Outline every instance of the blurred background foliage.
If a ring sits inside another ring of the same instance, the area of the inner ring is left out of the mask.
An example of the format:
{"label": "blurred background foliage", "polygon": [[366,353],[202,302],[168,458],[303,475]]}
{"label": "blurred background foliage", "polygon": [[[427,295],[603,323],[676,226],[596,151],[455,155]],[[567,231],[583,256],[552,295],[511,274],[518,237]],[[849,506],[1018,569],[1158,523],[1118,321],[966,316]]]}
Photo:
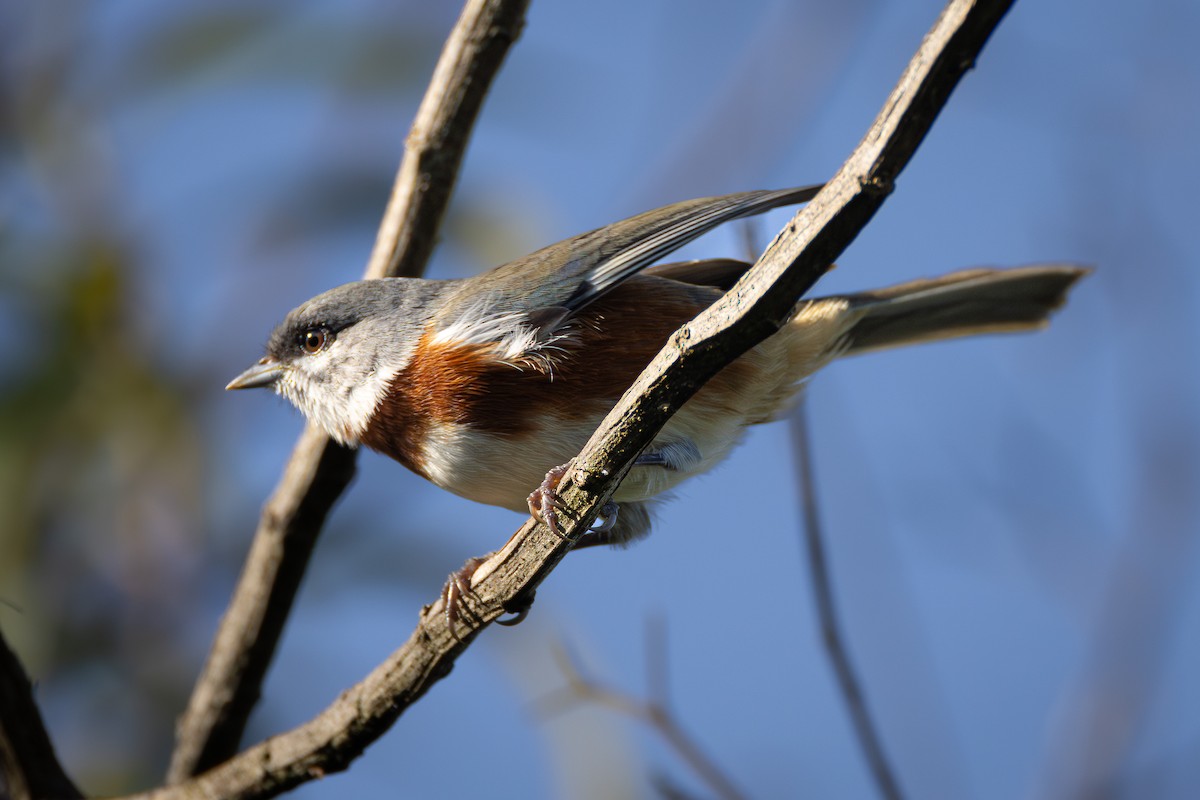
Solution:
{"label": "blurred background foliage", "polygon": [[[398,97],[418,97],[454,9],[431,13],[415,2],[380,20],[345,18],[290,4],[234,3],[124,4],[123,9],[59,0],[43,3],[7,3],[0,11],[0,327],[9,341],[0,369],[0,584],[6,634],[45,688],[47,709],[70,721],[55,730],[81,784],[100,794],[124,791],[157,781],[170,749],[173,721],[185,701],[214,611],[235,576],[243,542],[221,547],[219,529],[237,521],[229,536],[247,540],[261,498],[218,476],[224,471],[205,408],[233,362],[221,358],[234,327],[223,313],[205,323],[154,305],[164,291],[181,299],[206,292],[263,253],[303,246],[303,241],[369,231],[385,200],[391,173],[359,161],[354,148],[326,154],[315,170],[288,172],[277,163],[221,164],[209,175],[180,164],[181,187],[141,172],[142,149],[186,116],[225,115],[224,135],[236,135],[236,107],[270,106],[280,94],[301,93],[341,104],[385,106],[399,114]],[[192,217],[198,206],[245,193],[250,184],[262,209],[220,248],[237,262],[212,270],[192,259],[174,257],[175,239],[206,238],[205,220]],[[387,158],[396,158],[404,129],[393,125],[377,139],[395,144]],[[194,155],[180,149],[153,166],[160,171]],[[152,182],[169,197],[147,196]],[[220,513],[209,509],[219,491]],[[131,137],[129,127],[151,126]]]}
{"label": "blurred background foliage", "polygon": [[[1191,190],[1200,178],[1200,71],[1189,40],[1200,20],[1195,4],[1166,0],[1102,12],[1083,0],[1016,4],[880,214],[823,285],[845,291],[973,265],[1067,258],[1100,267],[1045,334],[944,345],[838,365],[812,387],[818,476],[845,620],[900,780],[913,797],[1192,797],[1200,784],[1198,535],[1200,528],[1200,297]],[[64,763],[87,792],[111,794],[156,784],[167,762],[173,727],[227,598],[262,504],[301,425],[297,416],[271,397],[225,396],[222,385],[255,358],[268,329],[296,302],[361,274],[411,119],[458,5],[407,0],[200,2],[42,0],[0,3],[0,341],[0,626],[29,669]],[[542,590],[532,618],[514,631],[490,631],[442,684],[345,775],[301,789],[300,796],[433,795],[454,775],[458,791],[519,796],[650,797],[658,786],[705,790],[651,734],[587,707],[543,721],[529,709],[564,682],[549,653],[566,638],[588,673],[642,695],[642,620],[663,610],[671,654],[670,689],[684,722],[751,796],[871,797],[873,792],[822,655],[798,550],[788,438],[770,427],[662,514],[654,537],[631,550],[569,558]],[[567,235],[682,197],[821,180],[850,151],[941,6],[941,2],[533,2],[529,23],[486,106],[430,274],[467,275]],[[447,496],[368,453],[356,485],[332,517],[248,738],[303,722],[406,637],[416,610],[462,560],[498,546],[518,518]],[[728,230],[683,255],[743,255],[740,234]],[[703,584],[708,606],[688,605]],[[785,213],[762,222],[766,239]]]}

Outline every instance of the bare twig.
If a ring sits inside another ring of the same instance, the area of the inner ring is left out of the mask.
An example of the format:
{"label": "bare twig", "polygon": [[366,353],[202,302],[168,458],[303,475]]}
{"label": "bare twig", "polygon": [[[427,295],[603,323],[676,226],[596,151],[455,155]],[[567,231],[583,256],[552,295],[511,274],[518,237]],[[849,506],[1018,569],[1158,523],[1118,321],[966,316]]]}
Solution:
{"label": "bare twig", "polygon": [[594,703],[642,722],[654,730],[717,796],[731,800],[738,800],[744,796],[675,719],[668,706],[664,671],[665,643],[662,626],[647,624],[647,658],[648,683],[652,688],[648,699],[638,700],[624,693],[603,686],[583,674],[565,646],[560,645],[554,649],[555,658],[568,684],[562,691],[548,696],[539,704],[543,713],[549,715],[565,710],[568,705]]}
{"label": "bare twig", "polygon": [[1118,544],[1088,621],[1090,630],[1078,676],[1066,684],[1043,759],[1041,782],[1032,796],[1043,798],[1099,798],[1143,795],[1129,774],[1144,767],[1133,754],[1166,680],[1173,637],[1184,633],[1179,610],[1185,606],[1181,595],[1196,579],[1196,503],[1192,490],[1200,473],[1200,458],[1176,441],[1188,429],[1169,415],[1145,424],[1148,431],[1136,460],[1140,462],[1135,486],[1134,521]]}
{"label": "bare twig", "polygon": [[450,634],[441,600],[424,609],[417,628],[401,648],[312,721],[262,743],[184,784],[149,795],[161,799],[203,796],[266,798],[328,771],[342,769],[444,675],[481,628],[500,616],[515,598],[528,597],[571,548],[573,538],[590,526],[600,506],[609,498],[634,459],[671,415],[702,383],[730,361],[780,327],[799,296],[808,289],[877,211],[951,92],[1011,4],[1010,0],[952,0],[930,31],[863,141],[816,199],[790,222],[755,266],[722,300],[677,332],[600,427],[559,489],[570,510],[561,537],[531,519],[476,571],[462,601],[470,607],[463,618],[477,620],[480,626],[459,636]]}
{"label": "bare twig", "polygon": [[[803,394],[790,420],[799,482],[803,540],[822,639],[852,721],[858,741],[882,796],[891,800],[899,800],[903,797],[898,781],[883,749],[882,740],[868,707],[840,625],[825,546],[815,483],[815,473],[808,417],[807,394]],[[752,254],[758,250],[755,226],[757,219],[749,219],[739,226],[745,250]]]}
{"label": "bare twig", "polygon": [[[177,728],[177,741],[167,781],[177,784],[235,754],[248,717],[259,696],[261,686],[324,519],[353,476],[356,452],[340,447],[310,425],[300,437],[277,488],[267,502],[237,588],[222,622],[203,672]],[[424,268],[456,179],[471,128],[501,62],[521,30],[529,0],[469,0],[445,46],[406,143],[406,150],[365,276],[418,275]]]}
{"label": "bare twig", "polygon": [[667,627],[664,619],[656,614],[647,619],[644,630],[644,644],[646,656],[646,675],[648,696],[655,702],[666,709],[671,709],[669,692],[670,672],[668,664],[667,639]]}
{"label": "bare twig", "polygon": [[893,188],[894,181],[928,131],[939,110],[1011,4],[1011,0],[952,0],[926,37],[864,139],[816,198],[796,214],[751,270],[723,298],[677,332],[602,423],[577,460],[577,468],[567,475],[560,493],[571,507],[583,510],[604,502],[631,462],[652,439],[666,419],[707,380],[729,362],[779,329],[788,318],[796,300],[807,291],[871,218]]}
{"label": "bare twig", "polygon": [[881,795],[889,800],[900,800],[903,796],[899,783],[884,750],[881,737],[874,722],[840,627],[817,501],[806,401],[801,400],[791,421],[801,493],[804,545],[807,553],[810,578],[824,645],[853,724],[856,735]]}
{"label": "bare twig", "polygon": [[7,784],[7,796],[15,800],[35,800],[46,798],[69,800],[82,797],[59,763],[33,697],[33,688],[18,659],[0,632],[0,769]]}

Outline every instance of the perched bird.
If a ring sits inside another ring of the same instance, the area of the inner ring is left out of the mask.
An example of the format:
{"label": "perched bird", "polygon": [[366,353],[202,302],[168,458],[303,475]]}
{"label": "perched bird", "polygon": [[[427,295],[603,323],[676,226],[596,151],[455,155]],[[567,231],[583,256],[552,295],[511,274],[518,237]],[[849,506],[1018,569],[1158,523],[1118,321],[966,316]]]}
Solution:
{"label": "perched bird", "polygon": [[[566,240],[472,278],[455,280],[386,279],[352,282],[315,297],[289,313],[271,335],[264,357],[226,388],[272,387],[339,443],[372,447],[449,491],[476,501],[551,517],[555,470],[577,454],[603,417],[676,329],[719,298],[750,265],[725,258],[652,266],[656,261],[725,221],[812,199],[819,186],[698,199],[669,205]],[[575,545],[624,544],[645,534],[650,525],[649,507],[658,495],[725,459],[747,427],[777,417],[804,379],[836,357],[894,346],[975,334],[1040,328],[1086,269],[1065,265],[965,271],[867,292],[800,301],[786,326],[722,370],[678,411],[639,458],[613,497],[619,509]]]}

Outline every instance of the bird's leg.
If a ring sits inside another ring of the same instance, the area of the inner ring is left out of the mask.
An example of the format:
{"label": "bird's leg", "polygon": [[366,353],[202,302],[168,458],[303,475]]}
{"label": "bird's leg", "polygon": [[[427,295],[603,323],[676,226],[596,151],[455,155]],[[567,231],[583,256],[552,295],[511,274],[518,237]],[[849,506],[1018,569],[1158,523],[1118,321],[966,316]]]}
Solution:
{"label": "bird's leg", "polygon": [[[575,548],[610,544],[621,545],[643,536],[649,530],[649,518],[644,508],[639,508],[627,525],[618,526],[618,505],[610,500],[600,511],[598,524],[584,533],[576,540]],[[703,459],[698,447],[687,438],[657,442],[637,457],[633,467],[654,467],[687,473],[697,469]],[[560,538],[565,538],[558,523],[558,513],[566,509],[557,493],[558,484],[574,464],[573,460],[550,470],[541,484],[527,499],[531,515],[541,520]]]}
{"label": "bird's leg", "polygon": [[573,549],[578,550],[584,548],[604,545],[617,544],[625,540],[620,535],[614,536],[613,533],[616,528],[619,516],[620,506],[616,503],[609,500],[600,510],[596,524],[583,533],[576,542]]}
{"label": "bird's leg", "polygon": [[[456,632],[459,621],[478,621],[478,617],[469,608],[464,601],[465,596],[472,594],[471,579],[480,566],[486,561],[488,557],[476,557],[468,560],[461,569],[451,574],[442,590],[445,617],[451,634],[457,640],[462,641]],[[551,469],[537,489],[528,496],[530,513],[542,520],[552,532],[561,538],[566,538],[558,524],[558,513],[565,509],[555,490],[573,464],[573,460],[565,464]],[[505,605],[505,611],[515,616],[505,620],[497,620],[497,624],[510,626],[518,624],[527,616],[535,597],[535,589],[520,594]],[[610,501],[601,508],[598,524],[589,529],[581,539],[587,546],[594,543],[589,538],[594,534],[602,534],[612,529],[616,523],[618,506]]]}
{"label": "bird's leg", "polygon": [[[573,459],[565,464],[551,469],[537,489],[528,496],[528,504],[532,515],[542,520],[550,530],[561,538],[566,538],[558,524],[558,512],[566,509],[557,493],[557,488],[562,479],[574,464]],[[609,501],[602,506],[598,514],[597,522],[577,540],[575,547],[588,546],[598,543],[592,541],[593,534],[604,533],[613,529],[617,522],[619,507],[615,502]]]}
{"label": "bird's leg", "polygon": [[[443,588],[441,596],[443,601],[445,618],[450,632],[456,641],[461,641],[456,629],[459,621],[478,622],[480,618],[464,603],[464,597],[474,593],[471,587],[471,580],[474,574],[490,556],[488,556],[469,558],[461,569],[451,574]],[[536,590],[531,589],[519,594],[504,605],[504,611],[515,616],[508,619],[496,620],[497,624],[511,626],[518,624],[525,619],[534,601]]]}
{"label": "bird's leg", "polygon": [[568,538],[562,533],[558,520],[559,511],[566,511],[565,506],[557,493],[557,489],[562,479],[574,464],[574,459],[564,464],[553,468],[547,472],[543,481],[527,498],[528,505],[532,516],[539,519],[545,523],[552,533],[563,539]]}
{"label": "bird's leg", "polygon": [[[651,520],[645,503],[627,502],[620,510],[619,517],[617,504],[609,502],[599,513],[603,521],[580,536],[575,545],[575,549],[605,545],[624,546],[646,535],[650,528]],[[703,461],[699,448],[691,441],[685,438],[657,442],[638,456],[633,467],[648,467],[688,473],[696,470]]]}
{"label": "bird's leg", "polygon": [[477,616],[467,606],[464,601],[465,596],[473,593],[471,586],[471,579],[480,566],[485,562],[487,557],[474,557],[467,560],[463,567],[450,575],[442,590],[445,618],[450,632],[456,641],[461,641],[456,629],[459,620],[478,621]]}

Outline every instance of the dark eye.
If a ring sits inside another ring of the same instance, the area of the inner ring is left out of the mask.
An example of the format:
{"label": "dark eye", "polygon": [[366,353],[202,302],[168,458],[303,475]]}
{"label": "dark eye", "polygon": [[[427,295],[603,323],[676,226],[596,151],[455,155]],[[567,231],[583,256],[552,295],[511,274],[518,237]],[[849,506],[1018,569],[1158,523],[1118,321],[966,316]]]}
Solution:
{"label": "dark eye", "polygon": [[326,328],[314,328],[306,331],[300,334],[299,341],[300,345],[304,352],[311,355],[321,351],[333,340],[333,336]]}

